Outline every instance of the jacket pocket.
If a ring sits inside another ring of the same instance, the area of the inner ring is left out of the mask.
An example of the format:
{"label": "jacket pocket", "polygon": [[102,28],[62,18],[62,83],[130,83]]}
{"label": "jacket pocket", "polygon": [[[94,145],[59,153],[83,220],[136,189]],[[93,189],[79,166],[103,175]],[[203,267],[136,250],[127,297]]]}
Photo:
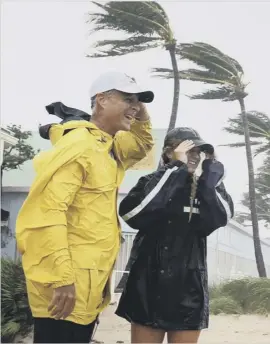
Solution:
{"label": "jacket pocket", "polygon": [[[103,292],[105,285],[103,287],[104,278],[104,274],[109,276],[109,272],[106,268],[105,270],[106,266],[104,263],[104,270],[95,261],[91,259],[89,255],[84,255],[84,252],[71,252],[72,262],[76,280],[76,292],[77,298],[75,312],[77,307],[79,312],[83,309],[89,315],[97,313],[97,310],[103,301]],[[88,256],[88,259],[85,257]]]}

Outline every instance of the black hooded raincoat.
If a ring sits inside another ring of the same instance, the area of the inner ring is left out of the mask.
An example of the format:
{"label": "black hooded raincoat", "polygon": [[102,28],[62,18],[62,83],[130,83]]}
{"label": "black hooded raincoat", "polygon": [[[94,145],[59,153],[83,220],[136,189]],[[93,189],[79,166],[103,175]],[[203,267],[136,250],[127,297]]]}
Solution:
{"label": "black hooded raincoat", "polygon": [[198,181],[196,197],[193,206],[192,217],[189,223],[191,183],[192,179],[185,164],[179,161],[172,162],[159,170],[149,175],[142,177],[137,184],[120,204],[119,214],[129,226],[140,231],[135,239],[130,258],[132,262],[130,273],[117,310],[116,314],[132,322],[168,331],[183,330],[199,330],[208,327],[209,305],[206,256],[207,252],[207,236],[220,227],[225,226],[233,215],[234,209],[232,200],[226,191],[223,183],[224,171],[223,165],[219,161],[207,159],[202,164],[203,172]]}

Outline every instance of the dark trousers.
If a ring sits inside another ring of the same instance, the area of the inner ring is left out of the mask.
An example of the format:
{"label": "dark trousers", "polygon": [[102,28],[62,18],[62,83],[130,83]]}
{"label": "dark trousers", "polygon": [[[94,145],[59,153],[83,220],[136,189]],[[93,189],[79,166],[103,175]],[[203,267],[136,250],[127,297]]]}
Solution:
{"label": "dark trousers", "polygon": [[49,318],[34,318],[34,343],[90,343],[95,327],[96,321],[88,325],[82,325],[74,323],[69,321],[63,320],[57,320]]}

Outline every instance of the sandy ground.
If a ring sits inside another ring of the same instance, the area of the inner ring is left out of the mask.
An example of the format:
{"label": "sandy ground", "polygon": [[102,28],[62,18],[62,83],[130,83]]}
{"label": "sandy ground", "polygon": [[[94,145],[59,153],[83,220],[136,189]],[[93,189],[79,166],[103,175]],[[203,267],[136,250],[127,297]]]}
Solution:
{"label": "sandy ground", "polygon": [[[252,316],[235,316],[222,315],[218,316],[212,316],[210,320],[210,328],[202,332],[199,344],[221,344],[225,343],[248,344],[270,344],[270,317],[250,315]],[[130,343],[130,325],[124,320],[114,315],[114,311],[115,307],[110,306],[103,314],[100,320],[100,324],[97,330],[94,340],[96,343],[99,342],[106,344],[122,343],[126,344]]]}
{"label": "sandy ground", "polygon": [[[210,320],[210,328],[202,332],[199,344],[221,344],[225,343],[240,344],[270,344],[270,317],[252,315],[250,316],[236,316],[221,315],[217,316],[212,316]],[[111,306],[105,310],[100,319],[100,324],[94,338],[94,343],[115,344],[126,344],[130,343],[130,325],[124,320],[114,315],[115,306]],[[28,337],[22,342],[27,343],[32,343],[31,337]]]}

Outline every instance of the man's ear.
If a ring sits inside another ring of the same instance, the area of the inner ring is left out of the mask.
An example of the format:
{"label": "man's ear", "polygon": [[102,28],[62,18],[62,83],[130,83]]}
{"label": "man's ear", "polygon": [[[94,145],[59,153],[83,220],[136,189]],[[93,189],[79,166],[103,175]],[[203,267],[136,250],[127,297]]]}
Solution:
{"label": "man's ear", "polygon": [[107,98],[105,94],[104,93],[100,93],[96,95],[96,105],[102,108],[103,109],[105,107],[107,102]]}

